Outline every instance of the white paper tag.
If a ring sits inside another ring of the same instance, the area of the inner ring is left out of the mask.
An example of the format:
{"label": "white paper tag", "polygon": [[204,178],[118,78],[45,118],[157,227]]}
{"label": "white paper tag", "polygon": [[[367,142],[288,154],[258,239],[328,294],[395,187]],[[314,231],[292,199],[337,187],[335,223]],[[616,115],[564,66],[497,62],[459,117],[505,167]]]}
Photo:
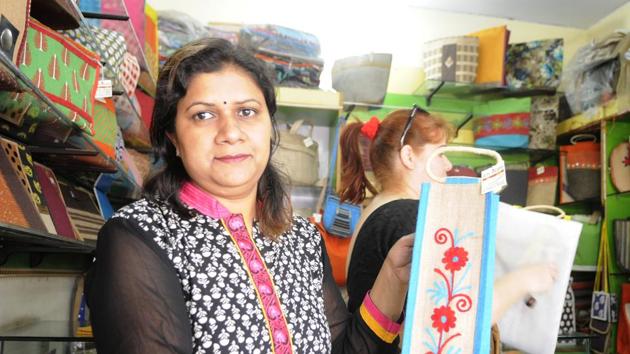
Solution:
{"label": "white paper tag", "polygon": [[308,137],[304,139],[303,142],[306,147],[309,147],[313,145],[314,143],[313,139],[310,137]]}
{"label": "white paper tag", "polygon": [[492,192],[497,193],[501,191],[506,185],[507,187],[507,182],[504,162],[501,162],[481,172],[481,193],[484,194],[488,192]]}
{"label": "white paper tag", "polygon": [[96,99],[111,98],[113,94],[113,90],[112,81],[110,80],[99,80],[95,96]]}
{"label": "white paper tag", "polygon": [[545,171],[545,167],[543,166],[539,166],[541,167],[538,167],[536,171],[537,175],[540,175],[544,173]]}

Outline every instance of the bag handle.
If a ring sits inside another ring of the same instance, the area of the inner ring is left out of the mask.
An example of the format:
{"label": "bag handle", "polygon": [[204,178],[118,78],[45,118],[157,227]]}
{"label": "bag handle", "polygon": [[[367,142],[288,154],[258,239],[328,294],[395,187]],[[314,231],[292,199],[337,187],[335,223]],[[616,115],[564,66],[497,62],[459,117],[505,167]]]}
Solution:
{"label": "bag handle", "polygon": [[306,124],[310,126],[310,130],[309,131],[308,136],[312,137],[314,127],[313,123],[309,121],[305,121],[302,119],[296,121],[291,125],[290,126],[289,133],[293,135],[297,135],[298,134],[298,130],[302,127],[303,124]]}
{"label": "bag handle", "polygon": [[566,212],[563,210],[557,207],[549,205],[530,205],[532,206],[527,206],[522,209],[527,210],[533,211],[540,210],[547,210],[554,211],[558,213],[557,217],[560,219],[566,219],[567,217]]}
{"label": "bag handle", "polygon": [[570,142],[572,145],[576,145],[579,141],[589,141],[596,142],[597,140],[596,136],[593,134],[576,134],[570,138]]}
{"label": "bag handle", "polygon": [[438,182],[443,183],[447,182],[445,177],[437,177],[430,168],[432,160],[437,156],[446,152],[467,152],[479,155],[483,155],[488,156],[493,158],[498,162],[493,166],[498,166],[504,164],[503,160],[500,154],[495,151],[487,149],[469,147],[461,146],[444,146],[438,148],[434,150],[428,158],[425,168],[428,176],[432,179]]}
{"label": "bag handle", "polygon": [[608,254],[607,250],[608,246],[607,237],[607,221],[605,217],[602,221],[602,225],[600,237],[599,252],[597,263],[597,270],[594,285],[594,291],[601,291],[608,292]]}

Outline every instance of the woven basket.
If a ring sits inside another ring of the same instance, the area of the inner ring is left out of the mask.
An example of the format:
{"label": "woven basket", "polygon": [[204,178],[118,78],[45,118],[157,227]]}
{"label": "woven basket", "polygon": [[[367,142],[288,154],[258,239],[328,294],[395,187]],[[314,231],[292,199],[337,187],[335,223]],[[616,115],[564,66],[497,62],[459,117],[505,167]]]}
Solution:
{"label": "woven basket", "polygon": [[431,41],[425,43],[424,62],[425,73],[427,79],[432,80],[468,83],[474,81],[476,77],[478,58],[479,40],[477,37],[465,36],[458,36],[439,39]]}

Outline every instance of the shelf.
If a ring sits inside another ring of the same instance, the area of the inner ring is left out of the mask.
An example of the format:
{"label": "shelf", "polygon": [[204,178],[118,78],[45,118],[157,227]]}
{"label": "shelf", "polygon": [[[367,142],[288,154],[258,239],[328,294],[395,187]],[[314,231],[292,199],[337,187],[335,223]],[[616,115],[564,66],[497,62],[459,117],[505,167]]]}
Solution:
{"label": "shelf", "polygon": [[595,272],[597,271],[597,267],[596,266],[580,265],[573,265],[572,267],[572,271],[581,272]]}
{"label": "shelf", "polygon": [[627,192],[619,192],[611,193],[607,194],[607,197],[630,197],[630,191],[625,191]]}
{"label": "shelf", "polygon": [[[451,143],[450,145],[457,146],[464,146],[469,147],[482,148],[492,150],[498,152],[504,159],[508,156],[515,155],[528,155],[529,161],[531,165],[534,165],[558,154],[558,150],[533,149],[516,147],[483,146],[468,144],[455,143]],[[506,165],[507,164],[514,161],[506,161]]]}
{"label": "shelf", "polygon": [[275,116],[277,121],[286,122],[294,122],[300,119],[308,120],[317,126],[334,126],[343,107],[342,96],[338,92],[330,91],[325,91],[317,89],[310,89],[286,87],[277,87],[276,91],[277,111]]}
{"label": "shelf", "polygon": [[576,201],[565,203],[558,204],[557,206],[562,208],[563,207],[567,207],[583,205],[597,205],[601,206],[601,200],[600,196],[596,196],[598,197]]}
{"label": "shelf", "polygon": [[27,324],[14,328],[0,331],[0,341],[17,341],[62,342],[94,342],[94,337],[77,336],[72,330],[72,323],[65,321],[37,321],[39,322]]}
{"label": "shelf", "polygon": [[87,255],[93,253],[96,246],[95,242],[75,240],[52,234],[22,227],[0,223],[0,266],[4,265],[8,260],[9,256],[16,253],[31,253],[31,267],[37,267],[42,261],[44,254],[82,254]]}
{"label": "shelf", "polygon": [[20,247],[18,248],[33,247],[43,249],[50,246],[52,249],[72,253],[91,253],[94,249],[94,245],[85,241],[76,240],[52,234],[31,229],[23,228],[18,226],[0,223],[0,248],[5,249],[12,247]]}
{"label": "shelf", "polygon": [[596,108],[592,111],[581,113],[559,123],[556,129],[557,136],[566,135],[586,131],[590,129],[597,129],[601,121],[605,121],[617,119],[624,119],[630,116],[630,111],[619,111],[617,100],[613,99],[607,103]]}
{"label": "shelf", "polygon": [[526,97],[547,95],[554,95],[557,89],[545,88],[524,88],[518,89],[505,86],[489,85],[483,85],[468,83],[461,83],[430,80],[425,80],[412,94],[426,97],[428,106],[430,106],[433,98],[466,98],[476,100],[486,100],[506,98]]}

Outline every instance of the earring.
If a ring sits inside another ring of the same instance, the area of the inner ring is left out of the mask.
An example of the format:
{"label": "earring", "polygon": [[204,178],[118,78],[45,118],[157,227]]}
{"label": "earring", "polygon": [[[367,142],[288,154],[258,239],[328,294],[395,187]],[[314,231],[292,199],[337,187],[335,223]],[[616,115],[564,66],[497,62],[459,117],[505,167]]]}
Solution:
{"label": "earring", "polygon": [[179,151],[180,150],[176,149],[176,156],[178,156],[179,158],[180,154]]}

